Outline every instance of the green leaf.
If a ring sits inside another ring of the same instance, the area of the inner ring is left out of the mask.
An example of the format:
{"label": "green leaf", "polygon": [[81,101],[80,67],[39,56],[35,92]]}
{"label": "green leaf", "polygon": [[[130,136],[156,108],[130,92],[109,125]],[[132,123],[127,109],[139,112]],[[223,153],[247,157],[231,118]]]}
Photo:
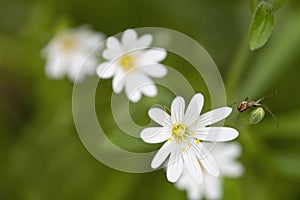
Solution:
{"label": "green leaf", "polygon": [[164,111],[170,115],[171,113],[170,109],[166,106],[164,106]]}
{"label": "green leaf", "polygon": [[274,8],[270,5],[263,1],[258,6],[254,14],[251,24],[250,29],[250,33],[249,37],[250,41],[250,48],[252,51],[257,49],[263,46],[268,40],[273,31],[275,20],[274,12],[275,12]]}

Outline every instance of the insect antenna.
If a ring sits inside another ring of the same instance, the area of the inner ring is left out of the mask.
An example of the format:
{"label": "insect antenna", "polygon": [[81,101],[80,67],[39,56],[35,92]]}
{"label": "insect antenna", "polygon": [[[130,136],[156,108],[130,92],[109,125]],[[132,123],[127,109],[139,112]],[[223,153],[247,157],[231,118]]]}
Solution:
{"label": "insect antenna", "polygon": [[276,92],[273,92],[261,98],[256,101],[258,103],[265,99],[269,98],[270,97],[279,93],[280,92],[274,91]]}
{"label": "insect antenna", "polygon": [[239,103],[239,102],[236,101],[234,102],[227,107],[231,107]]}

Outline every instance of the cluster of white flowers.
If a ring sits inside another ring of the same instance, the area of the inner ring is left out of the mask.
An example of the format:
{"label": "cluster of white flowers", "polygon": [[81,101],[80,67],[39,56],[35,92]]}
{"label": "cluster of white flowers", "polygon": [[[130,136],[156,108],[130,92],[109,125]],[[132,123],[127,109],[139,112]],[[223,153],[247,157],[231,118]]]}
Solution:
{"label": "cluster of white flowers", "polygon": [[[225,118],[231,113],[232,109],[228,107],[219,108],[200,115],[205,100],[201,94],[195,94],[191,100],[185,111],[185,100],[181,97],[176,97],[171,104],[171,115],[159,108],[151,108],[149,111],[149,117],[161,126],[159,127],[153,127],[145,128],[141,133],[141,138],[148,143],[160,143],[166,141],[154,157],[151,164],[151,168],[157,168],[169,157],[166,168],[167,174],[167,178],[170,182],[174,182],[179,189],[187,189],[189,199],[200,199],[203,195],[210,199],[220,199],[222,195],[221,188],[221,179],[219,175],[223,176],[234,177],[241,175],[243,167],[233,161],[240,153],[240,147],[236,144],[231,144],[227,146],[224,144],[218,144],[218,142],[230,141],[237,137],[238,133],[235,129],[227,127],[211,127],[211,125]],[[207,148],[206,145],[212,142],[217,148]],[[216,159],[212,156],[215,155]]]}
{"label": "cluster of white flowers", "polygon": [[[222,176],[237,177],[243,173],[243,166],[235,161],[242,150],[237,143],[221,144],[217,143],[233,140],[238,136],[238,131],[232,128],[210,126],[228,117],[233,109],[229,107],[222,107],[200,115],[204,102],[203,95],[199,93],[194,95],[186,109],[183,97],[176,97],[171,104],[170,114],[159,108],[150,108],[149,113],[150,118],[161,126],[145,128],[140,134],[142,140],[148,143],[158,143],[165,142],[152,160],[151,168],[158,168],[167,158],[166,173],[167,179],[175,184],[178,189],[187,191],[188,199],[200,199],[204,197],[211,199],[220,199],[222,195]],[[46,75],[51,78],[61,78],[67,74],[72,81],[82,81],[86,75],[96,74],[102,79],[113,78],[112,86],[114,93],[120,93],[125,87],[125,92],[129,100],[133,102],[139,101],[143,94],[153,98],[157,93],[157,88],[150,77],[159,78],[166,76],[167,68],[161,62],[166,58],[167,54],[165,49],[149,47],[153,40],[152,35],[146,34],[139,37],[135,30],[130,29],[125,31],[119,41],[116,37],[109,37],[105,42],[107,48],[103,50],[102,57],[106,60],[100,64],[96,54],[92,50],[105,40],[103,34],[90,30],[86,26],[73,29],[66,29],[53,38],[41,53],[47,59],[46,66]]]}
{"label": "cluster of white flowers", "polygon": [[151,97],[156,96],[157,90],[153,82],[148,76],[159,78],[163,77],[167,74],[167,70],[165,66],[158,63],[163,60],[164,60],[167,55],[165,49],[159,49],[149,48],[153,39],[151,35],[149,34],[144,35],[139,38],[134,30],[129,29],[124,32],[120,42],[117,38],[113,37],[108,38],[106,43],[107,47],[103,52],[103,56],[108,62],[101,63],[97,68],[97,73],[100,78],[109,78],[113,77],[113,91],[119,94],[125,86],[125,91],[128,97],[132,102],[136,102],[141,99],[142,93]]}
{"label": "cluster of white flowers", "polygon": [[47,45],[42,51],[42,56],[47,59],[46,65],[45,72],[48,77],[52,79],[59,79],[66,75],[73,81],[82,81],[86,75],[91,75],[95,73],[95,69],[98,63],[98,60],[95,54],[90,54],[92,49],[94,48],[105,39],[104,34],[90,30],[88,26],[82,26],[74,29],[65,29],[60,31]]}
{"label": "cluster of white flowers", "polygon": [[167,54],[165,49],[157,48],[149,48],[154,38],[149,34],[142,35],[139,39],[135,30],[130,29],[125,31],[120,41],[115,37],[109,37],[106,41],[106,47],[101,56],[107,61],[100,64],[96,55],[92,50],[98,46],[104,39],[103,34],[92,31],[85,26],[73,29],[67,29],[60,32],[49,43],[42,51],[42,56],[47,59],[46,68],[46,75],[51,78],[61,78],[67,74],[71,80],[82,81],[85,76],[96,74],[101,78],[105,79],[113,77],[113,91],[118,94],[125,88],[126,94],[130,101],[135,102],[139,101],[143,94],[147,96],[152,97],[157,95],[157,89],[154,83],[149,77],[160,78],[164,77],[167,73],[167,68],[163,65],[159,63],[165,59]]}
{"label": "cluster of white flowers", "polygon": [[238,162],[236,161],[237,157],[241,154],[241,146],[236,142],[231,142],[227,144],[223,143],[218,143],[213,150],[212,153],[216,161],[216,162],[220,169],[220,176],[216,178],[212,176],[205,172],[203,174],[203,183],[199,184],[193,179],[186,169],[184,169],[182,175],[179,180],[174,185],[180,190],[187,190],[187,195],[190,200],[196,200],[204,198],[212,200],[217,200],[222,198],[223,194],[222,185],[223,177],[235,178],[239,177],[243,174],[244,170],[243,166]]}

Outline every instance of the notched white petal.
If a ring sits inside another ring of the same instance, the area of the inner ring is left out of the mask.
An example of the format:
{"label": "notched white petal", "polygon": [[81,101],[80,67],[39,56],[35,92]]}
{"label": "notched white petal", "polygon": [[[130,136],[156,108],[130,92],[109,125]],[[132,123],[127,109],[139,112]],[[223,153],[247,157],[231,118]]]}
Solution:
{"label": "notched white petal", "polygon": [[237,130],[232,128],[226,127],[203,127],[205,128],[201,128],[197,131],[195,131],[196,135],[200,140],[209,141],[214,141],[218,142],[229,141],[235,139],[239,134]]}
{"label": "notched white petal", "polygon": [[153,97],[157,95],[157,89],[154,83],[149,82],[142,87],[141,88],[142,93],[149,97]]}
{"label": "notched white petal", "polygon": [[157,123],[161,125],[162,126],[166,126],[171,127],[171,119],[170,115],[163,110],[159,108],[151,108],[148,113],[149,117]]}
{"label": "notched white petal", "polygon": [[116,71],[115,75],[113,79],[113,91],[116,93],[120,93],[124,87],[126,82],[126,75],[121,71],[123,70],[117,70],[116,68]]}
{"label": "notched white petal", "polygon": [[96,70],[97,75],[101,78],[110,78],[114,75],[115,71],[115,66],[109,62],[106,62],[99,64]]}
{"label": "notched white petal", "polygon": [[144,141],[148,143],[159,143],[165,141],[171,136],[171,132],[168,128],[158,127],[151,127],[143,129],[141,133],[140,132],[140,136],[143,140]]}
{"label": "notched white petal", "polygon": [[218,177],[220,173],[220,171],[218,167],[216,162],[209,151],[200,143],[201,144],[197,144],[193,143],[193,149],[195,150],[195,154],[199,160],[202,165],[209,174],[215,177]]}
{"label": "notched white petal", "polygon": [[183,159],[186,167],[189,174],[198,184],[202,184],[203,178],[202,170],[198,161],[194,153],[189,150],[186,150],[188,151],[182,153],[183,155]]}
{"label": "notched white petal", "polygon": [[206,199],[222,199],[223,195],[222,180],[219,178],[214,177],[210,176],[207,176],[205,180],[206,184],[205,193]]}
{"label": "notched white petal", "polygon": [[122,44],[126,50],[131,50],[137,42],[137,34],[135,30],[133,29],[127,29],[123,34],[121,40]]}
{"label": "notched white petal", "polygon": [[102,54],[103,58],[107,60],[112,60],[116,58],[117,56],[118,58],[118,53],[116,51],[109,49],[105,49]]}
{"label": "notched white petal", "polygon": [[168,162],[167,173],[167,178],[169,181],[174,183],[175,182],[178,180],[182,173],[183,167],[183,162],[181,154],[181,150],[178,145],[174,145],[174,148],[170,156],[170,158]]}
{"label": "notched white petal", "polygon": [[171,153],[172,147],[173,147],[171,142],[169,141],[167,141],[159,150],[154,157],[151,163],[151,167],[154,169],[158,168],[166,159],[169,155]]}
{"label": "notched white petal", "polygon": [[146,74],[152,77],[156,78],[160,78],[164,77],[167,73],[168,72],[167,68],[163,65],[158,63],[153,63],[155,64],[147,64],[143,65],[140,67],[138,68],[141,70]]}
{"label": "notched white petal", "polygon": [[117,51],[119,51],[121,49],[121,45],[118,39],[114,37],[109,37],[106,42],[107,48],[110,49]]}
{"label": "notched white petal", "polygon": [[204,98],[202,94],[198,93],[193,96],[189,104],[185,113],[185,120],[184,120],[186,125],[189,126],[195,124],[196,124],[198,118],[200,114],[203,107],[204,102]]}
{"label": "notched white petal", "polygon": [[142,97],[142,94],[140,90],[132,90],[128,89],[128,87],[129,86],[125,85],[125,91],[127,96],[131,102],[135,103],[139,101]]}
{"label": "notched white petal", "polygon": [[224,119],[232,112],[232,108],[228,107],[220,107],[222,108],[215,109],[206,113],[202,114],[198,119],[198,121],[197,126],[200,127],[205,127],[205,126],[213,124]]}
{"label": "notched white petal", "polygon": [[142,57],[143,59],[152,60],[156,62],[159,62],[165,59],[167,55],[166,50],[164,49],[152,49],[148,50],[144,53]]}
{"label": "notched white petal", "polygon": [[153,39],[152,35],[148,34],[144,34],[146,35],[141,36],[138,40],[136,47],[138,49],[142,48],[146,48],[150,46],[153,40]]}
{"label": "notched white petal", "polygon": [[172,123],[180,124],[182,123],[184,118],[185,102],[183,98],[179,96],[177,97],[173,100],[173,101],[171,105],[171,117]]}
{"label": "notched white petal", "polygon": [[229,163],[224,163],[224,166],[220,166],[221,170],[221,173],[222,175],[234,178],[240,177],[244,172],[244,168],[243,165],[242,165],[236,161],[232,161]]}

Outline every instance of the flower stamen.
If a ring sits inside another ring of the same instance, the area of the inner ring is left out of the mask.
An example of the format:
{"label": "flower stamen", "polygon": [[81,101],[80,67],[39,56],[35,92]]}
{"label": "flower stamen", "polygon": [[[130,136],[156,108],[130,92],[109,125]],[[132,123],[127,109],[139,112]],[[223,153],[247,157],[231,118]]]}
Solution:
{"label": "flower stamen", "polygon": [[183,124],[178,124],[180,125],[174,124],[173,123],[173,128],[172,132],[174,136],[179,137],[183,137],[185,135],[186,131],[186,126]]}
{"label": "flower stamen", "polygon": [[120,60],[120,62],[119,62],[121,66],[122,66],[125,71],[129,71],[133,69],[134,67],[135,62],[133,58],[130,56],[127,55],[123,56]]}
{"label": "flower stamen", "polygon": [[62,48],[66,51],[70,51],[74,49],[76,41],[75,40],[73,37],[66,37],[62,39]]}

